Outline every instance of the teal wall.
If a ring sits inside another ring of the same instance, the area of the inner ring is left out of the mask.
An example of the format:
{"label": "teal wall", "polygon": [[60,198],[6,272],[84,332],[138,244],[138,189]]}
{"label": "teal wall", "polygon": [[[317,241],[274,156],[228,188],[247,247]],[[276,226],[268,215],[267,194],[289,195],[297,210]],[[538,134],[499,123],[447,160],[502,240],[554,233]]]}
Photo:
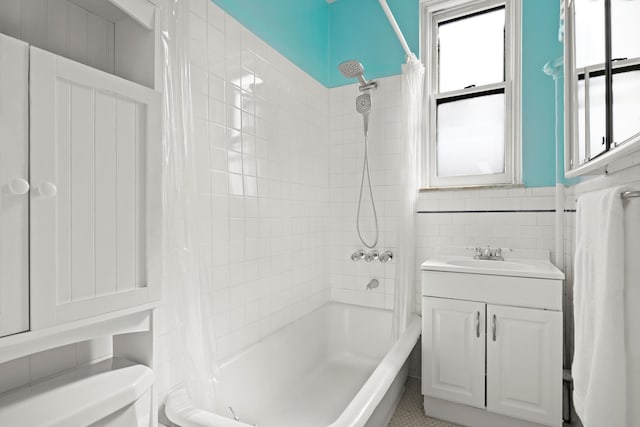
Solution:
{"label": "teal wall", "polygon": [[[338,72],[338,64],[344,60],[357,59],[364,65],[367,79],[399,74],[404,60],[404,53],[377,0],[338,0],[330,5],[324,0],[212,0],[326,87],[335,87],[353,83]],[[522,48],[522,174],[525,187],[555,186],[555,93],[553,79],[542,72],[543,65],[548,61],[562,55],[562,44],[557,40],[559,0],[523,0]],[[419,19],[419,0],[387,0],[412,50],[419,55],[420,36]]]}
{"label": "teal wall", "polygon": [[329,49],[328,20],[329,4],[324,0],[212,0],[229,14],[310,75],[321,83],[327,86],[327,61]]}
{"label": "teal wall", "polygon": [[[522,40],[522,137],[523,181],[526,187],[535,187],[556,185],[556,171],[555,90],[553,78],[543,73],[542,68],[546,62],[563,55],[563,46],[558,40],[558,22],[559,0],[523,0]],[[564,140],[560,134],[560,144]]]}
{"label": "teal wall", "polygon": [[[365,76],[369,79],[396,75],[401,73],[401,66],[405,61],[405,54],[394,32],[377,0],[338,0],[329,7],[329,32],[328,87],[335,87],[353,83],[353,81],[343,77],[338,70],[338,64],[346,60],[353,59],[359,60],[365,68]],[[388,4],[404,34],[411,50],[419,57],[419,9],[419,0],[388,0]]]}

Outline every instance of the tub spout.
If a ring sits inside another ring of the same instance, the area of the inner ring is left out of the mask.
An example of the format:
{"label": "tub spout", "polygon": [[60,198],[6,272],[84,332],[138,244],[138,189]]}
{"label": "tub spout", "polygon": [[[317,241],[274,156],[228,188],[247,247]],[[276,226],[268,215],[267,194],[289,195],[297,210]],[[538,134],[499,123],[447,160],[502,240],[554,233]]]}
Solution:
{"label": "tub spout", "polygon": [[374,278],[375,279],[371,279],[369,283],[367,284],[366,289],[368,290],[372,290],[379,287],[379,282],[378,280]]}

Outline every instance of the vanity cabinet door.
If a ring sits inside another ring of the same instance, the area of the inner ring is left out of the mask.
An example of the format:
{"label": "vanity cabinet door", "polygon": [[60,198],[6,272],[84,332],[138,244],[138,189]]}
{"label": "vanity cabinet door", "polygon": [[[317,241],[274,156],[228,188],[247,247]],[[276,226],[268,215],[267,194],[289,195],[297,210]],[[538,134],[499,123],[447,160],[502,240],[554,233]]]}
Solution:
{"label": "vanity cabinet door", "polygon": [[0,34],[0,337],[26,331],[29,327],[29,273],[28,266],[29,206],[28,183],[29,178],[28,161],[28,69],[29,65],[28,45],[21,41]]}
{"label": "vanity cabinet door", "polygon": [[423,374],[422,391],[424,395],[447,400],[481,408],[485,407],[485,304],[483,303],[427,297],[423,297],[423,333],[422,340]]}
{"label": "vanity cabinet door", "polygon": [[487,409],[493,412],[552,426],[560,426],[562,422],[561,406],[562,402],[562,312],[489,305],[487,309]]}

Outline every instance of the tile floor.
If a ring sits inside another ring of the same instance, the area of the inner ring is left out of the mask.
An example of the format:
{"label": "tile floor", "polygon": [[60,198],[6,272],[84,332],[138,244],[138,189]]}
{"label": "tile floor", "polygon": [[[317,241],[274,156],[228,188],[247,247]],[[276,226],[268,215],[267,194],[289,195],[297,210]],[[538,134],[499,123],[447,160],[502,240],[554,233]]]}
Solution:
{"label": "tile floor", "polygon": [[413,378],[409,378],[405,386],[405,391],[391,420],[387,427],[462,427],[454,424],[431,418],[425,416],[423,410],[423,400],[420,391],[420,383],[418,379]]}

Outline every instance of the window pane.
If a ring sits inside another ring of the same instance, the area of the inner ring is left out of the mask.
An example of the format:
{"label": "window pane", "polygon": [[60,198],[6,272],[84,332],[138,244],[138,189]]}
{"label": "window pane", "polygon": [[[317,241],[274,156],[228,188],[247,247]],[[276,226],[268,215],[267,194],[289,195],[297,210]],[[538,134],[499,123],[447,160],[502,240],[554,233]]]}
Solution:
{"label": "window pane", "polygon": [[590,65],[603,64],[605,61],[605,40],[604,17],[604,1],[582,0],[575,0],[575,52],[576,68],[582,68]]}
{"label": "window pane", "polygon": [[621,143],[640,132],[640,71],[627,71],[629,72],[618,73],[613,75],[613,140],[617,143]]}
{"label": "window pane", "polygon": [[589,119],[590,141],[590,154],[589,158],[592,159],[606,150],[606,147],[604,142],[606,133],[606,119],[605,96],[605,80],[604,76],[599,76],[589,78],[589,106],[590,110]]}
{"label": "window pane", "polygon": [[585,80],[578,80],[577,85],[578,121],[578,164],[584,163],[586,156],[586,145],[585,140],[586,136],[585,111]]}
{"label": "window pane", "polygon": [[443,103],[437,105],[437,146],[437,176],[444,177],[496,174],[505,173],[505,93],[500,93]]}
{"label": "window pane", "polygon": [[635,58],[640,57],[640,43],[637,42],[640,40],[640,25],[638,25],[640,18],[640,1],[618,0],[612,0],[612,58]]}
{"label": "window pane", "polygon": [[453,21],[442,23],[438,25],[439,49],[439,91],[443,92],[462,89],[471,85],[480,86],[504,81],[504,49],[505,8],[488,12]]}

